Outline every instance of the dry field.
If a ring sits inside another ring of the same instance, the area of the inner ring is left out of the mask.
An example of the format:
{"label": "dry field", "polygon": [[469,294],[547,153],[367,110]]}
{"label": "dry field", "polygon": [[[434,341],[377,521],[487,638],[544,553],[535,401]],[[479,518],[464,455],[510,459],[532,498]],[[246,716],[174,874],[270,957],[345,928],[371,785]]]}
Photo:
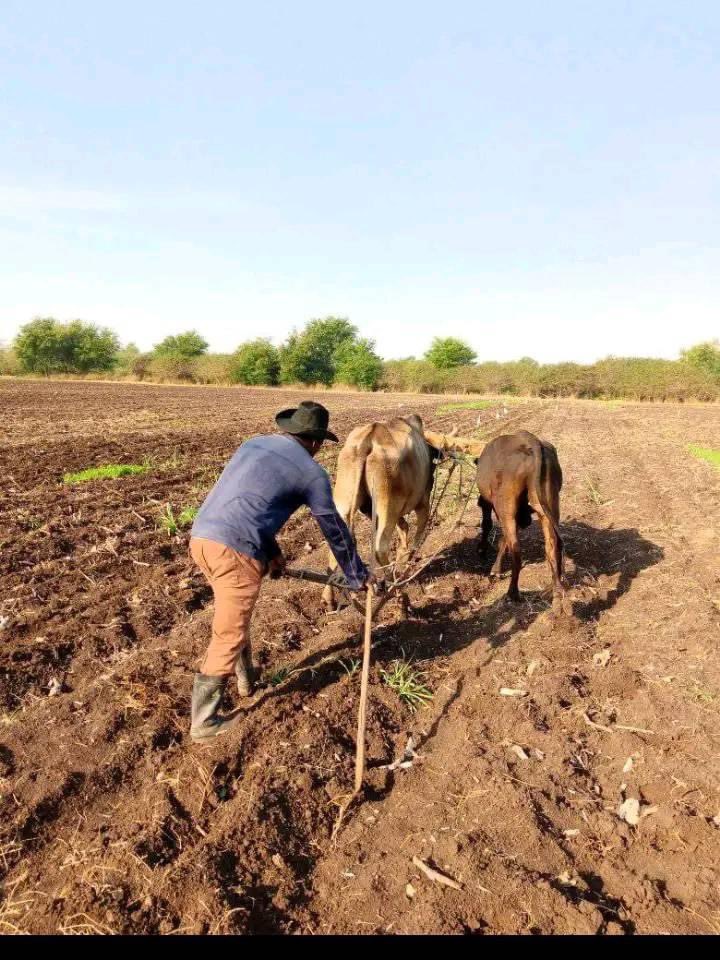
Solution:
{"label": "dry field", "polygon": [[[279,391],[3,380],[0,394],[0,932],[353,932],[587,933],[720,932],[720,561],[720,473],[688,454],[688,443],[720,448],[718,407],[535,401],[443,412],[446,397],[324,394],[338,434],[367,419],[417,410],[429,425],[489,437],[522,426],[555,443],[565,472],[562,513],[573,614],[553,617],[537,523],[523,535],[522,604],[505,603],[506,580],[491,582],[475,551],[479,512],[473,500],[461,526],[450,532],[454,501],[447,501],[424,549],[446,548],[411,590],[412,615],[403,621],[397,601],[387,604],[376,629],[368,724],[368,783],[365,798],[333,841],[338,799],[353,781],[360,619],[351,608],[329,617],[321,609],[320,588],[288,580],[265,584],[254,621],[254,647],[266,681],[236,729],[210,746],[193,746],[188,737],[190,682],[209,635],[209,592],[187,557],[187,531],[171,536],[158,519],[170,502],[175,515],[199,502],[240,440],[268,428],[274,412],[299,396]],[[291,561],[321,569],[326,559],[318,528],[301,512],[280,536]],[[433,699],[413,712],[383,677],[397,660],[411,661]],[[63,473],[109,463],[147,464],[144,474],[75,485],[62,484]],[[413,864],[415,856],[454,879],[460,890],[432,882]],[[411,735],[418,755],[410,767],[388,769]],[[639,803],[637,822],[627,823],[617,812],[628,798]],[[523,696],[501,696],[501,687],[525,691]]]}

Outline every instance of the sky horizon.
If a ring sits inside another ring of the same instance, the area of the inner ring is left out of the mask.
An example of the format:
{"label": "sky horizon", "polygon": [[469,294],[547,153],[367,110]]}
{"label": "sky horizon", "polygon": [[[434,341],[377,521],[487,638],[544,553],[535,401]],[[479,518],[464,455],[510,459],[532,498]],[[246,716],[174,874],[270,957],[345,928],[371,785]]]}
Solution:
{"label": "sky horizon", "polygon": [[12,340],[21,325],[38,315],[88,320],[145,349],[172,333],[197,328],[216,352],[228,352],[244,340],[266,335],[276,343],[314,316],[346,315],[386,358],[423,354],[435,335],[467,339],[482,360],[594,361],[608,355],[676,358],[684,347],[720,336],[720,110],[720,6],[700,0],[689,10],[673,2],[509,4],[368,1],[361,9],[341,9],[329,2],[277,3],[267,10],[248,3],[128,2],[118,9],[76,0],[61,5],[8,1],[0,25],[0,122],[6,137],[0,156],[0,343]]}

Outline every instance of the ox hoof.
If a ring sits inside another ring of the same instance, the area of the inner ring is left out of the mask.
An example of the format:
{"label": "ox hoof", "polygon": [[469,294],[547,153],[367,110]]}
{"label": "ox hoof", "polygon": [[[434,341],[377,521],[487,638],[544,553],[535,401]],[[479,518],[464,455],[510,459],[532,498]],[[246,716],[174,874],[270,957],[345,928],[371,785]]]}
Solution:
{"label": "ox hoof", "polygon": [[516,604],[521,602],[521,595],[519,591],[511,591],[507,593],[505,600],[509,604]]}
{"label": "ox hoof", "polygon": [[572,600],[567,594],[556,594],[553,598],[552,607],[552,611],[555,616],[560,616],[573,617],[573,605]]}

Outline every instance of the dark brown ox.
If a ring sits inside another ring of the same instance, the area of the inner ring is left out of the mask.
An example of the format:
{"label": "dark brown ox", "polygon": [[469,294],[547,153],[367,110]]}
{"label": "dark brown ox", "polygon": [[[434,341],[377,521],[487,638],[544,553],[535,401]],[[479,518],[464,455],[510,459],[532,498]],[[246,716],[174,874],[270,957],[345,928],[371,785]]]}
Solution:
{"label": "dark brown ox", "polygon": [[518,583],[522,563],[518,531],[531,525],[533,513],[537,514],[544,536],[546,557],[552,576],[554,597],[560,601],[564,592],[563,577],[563,543],[559,533],[560,511],[559,498],[563,480],[562,472],[555,447],[525,430],[515,434],[501,436],[491,441],[476,460],[476,478],[480,495],[478,504],[482,511],[482,534],[480,546],[482,554],[486,556],[489,536],[493,525],[493,510],[496,515],[502,531],[496,560],[491,572],[492,576],[500,576],[505,552],[509,553],[513,566],[507,597],[514,602],[520,599]]}
{"label": "dark brown ox", "polygon": [[[357,511],[371,517],[374,498],[377,528],[373,550],[375,559],[381,568],[389,565],[389,552],[395,528],[399,531],[401,545],[396,561],[399,567],[407,561],[411,553],[408,544],[409,526],[406,517],[410,512],[415,512],[417,524],[412,549],[420,543],[429,518],[436,451],[424,438],[422,419],[415,414],[382,422],[377,422],[355,428],[348,436],[338,458],[334,497],[338,511],[352,532]],[[322,594],[326,605],[332,609],[335,604],[334,590],[329,585]],[[336,562],[330,554],[330,570],[336,569]]]}

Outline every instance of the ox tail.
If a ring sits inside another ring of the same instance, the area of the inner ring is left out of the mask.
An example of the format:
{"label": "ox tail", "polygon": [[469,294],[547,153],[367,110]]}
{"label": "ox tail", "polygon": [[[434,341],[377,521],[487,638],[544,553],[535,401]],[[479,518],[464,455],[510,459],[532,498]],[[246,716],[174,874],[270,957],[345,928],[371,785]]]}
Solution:
{"label": "ox tail", "polygon": [[543,514],[550,522],[557,537],[560,537],[560,532],[558,526],[545,496],[545,483],[547,475],[548,466],[544,448],[541,442],[536,439],[532,446],[535,465],[534,475],[535,479],[535,494]]}
{"label": "ox tail", "polygon": [[366,461],[373,447],[373,429],[371,426],[357,443],[352,465],[352,477],[350,482],[351,494],[348,518],[348,528],[354,537],[355,517],[360,504],[361,490],[363,483],[367,481],[366,472]]}
{"label": "ox tail", "polygon": [[557,541],[558,555],[558,575],[562,581],[564,574],[564,547],[558,524],[545,497],[545,481],[547,476],[548,464],[544,446],[537,438],[532,445],[535,463],[535,487],[536,497],[543,514],[549,521],[552,527]]}

